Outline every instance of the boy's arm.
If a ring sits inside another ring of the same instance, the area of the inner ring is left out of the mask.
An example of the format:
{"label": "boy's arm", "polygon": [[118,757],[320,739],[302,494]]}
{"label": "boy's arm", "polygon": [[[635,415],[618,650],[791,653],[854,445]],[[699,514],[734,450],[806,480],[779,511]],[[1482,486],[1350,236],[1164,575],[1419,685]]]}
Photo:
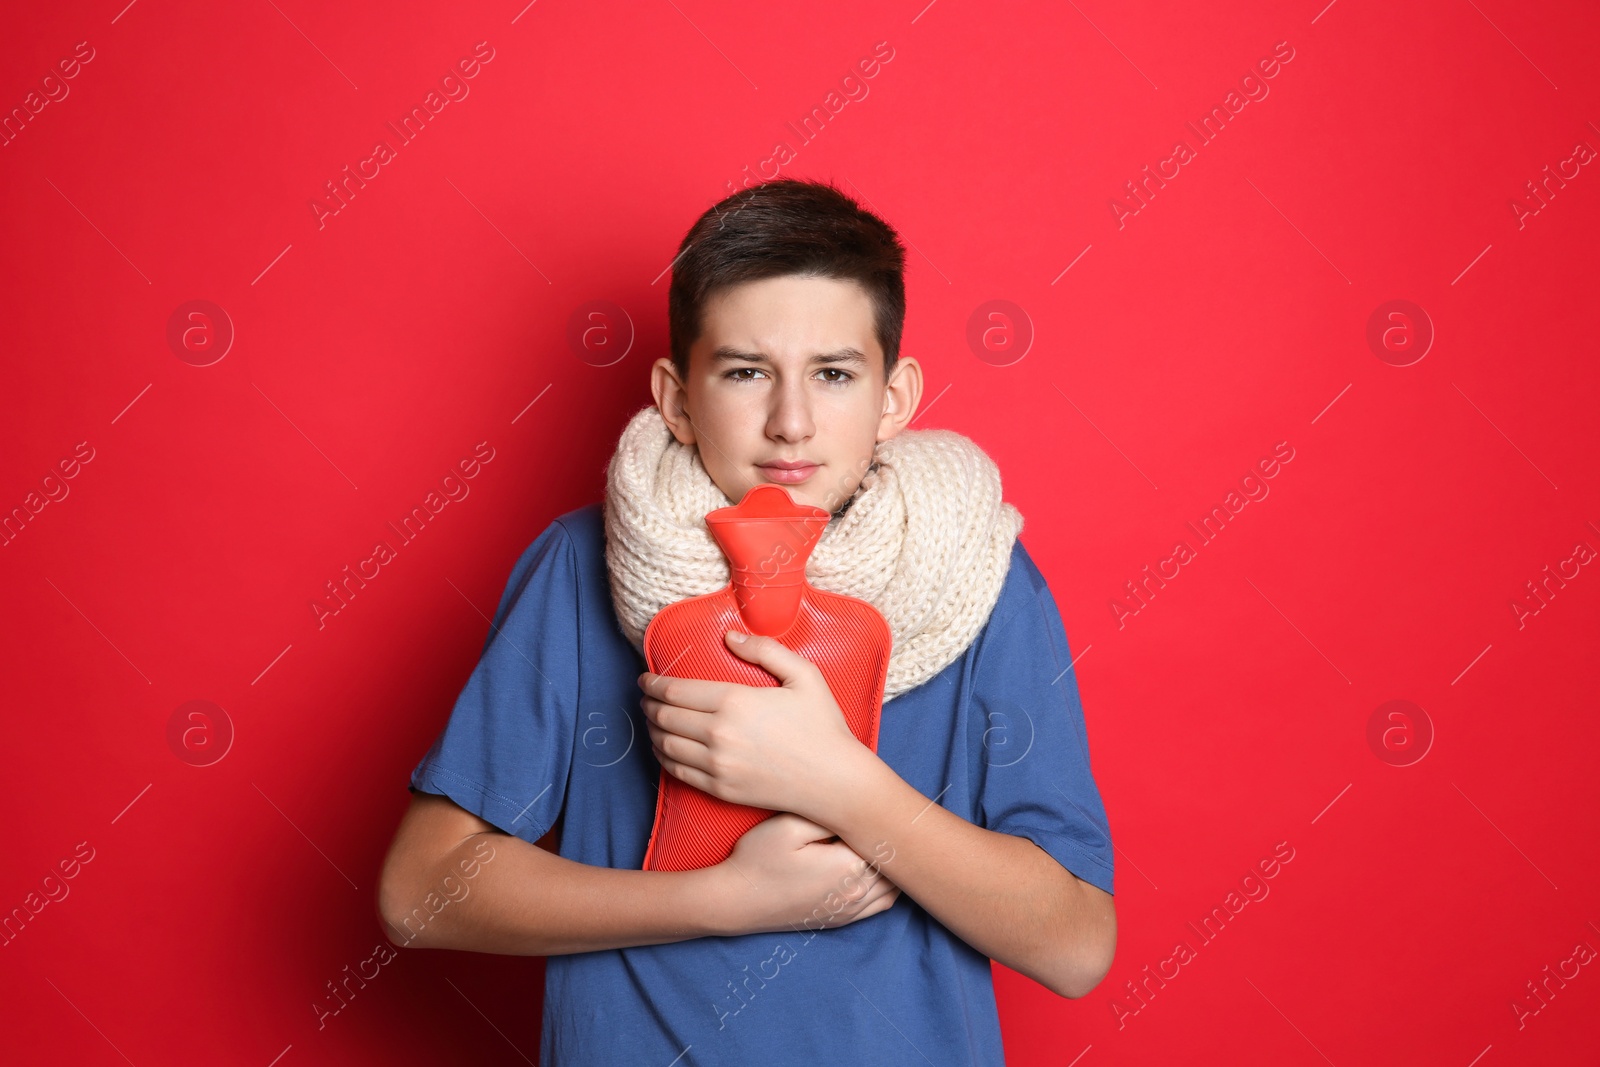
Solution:
{"label": "boy's arm", "polygon": [[714,897],[712,868],[681,872],[623,870],[585,865],[559,856],[497,828],[440,795],[416,793],[384,861],[378,892],[378,915],[392,944],[404,947],[451,948],[510,955],[554,955],[678,941],[725,932],[714,928],[717,909],[707,905]]}
{"label": "boy's arm", "polygon": [[1087,995],[1110,970],[1117,940],[1113,896],[1074,875],[1028,838],[981,828],[923,796],[870,749],[858,748],[859,769],[845,769],[838,778],[850,787],[834,791],[830,809],[811,815],[861,854],[886,841],[892,858],[881,864],[886,875],[917,903],[973,948],[1070,999]]}
{"label": "boy's arm", "polygon": [[[775,687],[752,687],[646,673],[639,676],[653,749],[665,771],[725,801],[793,812],[828,829],[859,855],[891,855],[879,864],[892,882],[971,946],[1066,997],[1083,997],[1103,979],[1113,960],[1117,930],[1112,895],[1078,877],[1039,844],[1025,836],[983,828],[927,799],[849,730],[819,668],[772,637],[729,634],[728,645],[735,654],[768,670],[781,683]],[[1054,657],[1034,654],[1032,667],[1001,666],[1021,676],[1031,669],[1040,684]],[[1051,744],[1064,744],[1068,718],[1064,712],[1049,721]]]}

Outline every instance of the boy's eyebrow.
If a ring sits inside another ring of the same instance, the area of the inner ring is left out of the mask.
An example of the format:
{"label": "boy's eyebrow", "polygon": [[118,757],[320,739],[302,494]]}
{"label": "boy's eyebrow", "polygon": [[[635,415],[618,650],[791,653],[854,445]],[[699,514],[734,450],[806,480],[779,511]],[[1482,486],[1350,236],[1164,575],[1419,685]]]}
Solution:
{"label": "boy's eyebrow", "polygon": [[[747,352],[728,345],[722,345],[713,350],[712,359],[714,364],[737,361],[752,363],[766,363],[771,361],[765,354],[757,352]],[[816,354],[811,357],[810,362],[814,364],[835,364],[839,363],[862,364],[867,363],[867,356],[854,346],[847,346],[833,352]]]}

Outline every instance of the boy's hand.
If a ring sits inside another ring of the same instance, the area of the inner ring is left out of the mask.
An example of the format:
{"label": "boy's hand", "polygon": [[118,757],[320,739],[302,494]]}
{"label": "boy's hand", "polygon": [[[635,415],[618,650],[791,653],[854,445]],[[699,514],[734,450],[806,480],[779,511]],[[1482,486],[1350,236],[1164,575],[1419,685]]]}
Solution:
{"label": "boy's hand", "polygon": [[714,921],[724,936],[777,931],[807,931],[841,926],[886,910],[895,903],[901,892],[878,868],[892,858],[892,848],[883,845],[884,854],[865,860],[823,826],[786,811],[763,820],[740,837],[728,859],[709,870],[717,879],[713,905],[717,910]]}
{"label": "boy's hand", "polygon": [[762,687],[643,673],[638,682],[646,694],[641,700],[655,754],[665,772],[727,802],[815,816],[860,778],[852,771],[854,758],[869,752],[851,732],[819,668],[772,637],[728,632],[725,638],[728,648],[741,658],[765,668],[781,681],[778,687]]}

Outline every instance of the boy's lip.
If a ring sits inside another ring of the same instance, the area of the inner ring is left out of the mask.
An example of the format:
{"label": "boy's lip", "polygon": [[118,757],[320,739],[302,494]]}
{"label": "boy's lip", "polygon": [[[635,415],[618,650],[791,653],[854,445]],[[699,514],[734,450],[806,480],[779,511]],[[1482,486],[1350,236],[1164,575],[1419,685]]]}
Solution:
{"label": "boy's lip", "polygon": [[820,464],[796,460],[788,460],[759,465],[759,469],[772,481],[789,484],[801,483],[808,479],[819,468]]}

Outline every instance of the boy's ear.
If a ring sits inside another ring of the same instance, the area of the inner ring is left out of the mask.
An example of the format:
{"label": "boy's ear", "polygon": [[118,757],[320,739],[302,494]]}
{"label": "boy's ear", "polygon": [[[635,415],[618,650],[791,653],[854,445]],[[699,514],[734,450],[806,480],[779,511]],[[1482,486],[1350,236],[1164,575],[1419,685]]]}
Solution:
{"label": "boy's ear", "polygon": [[923,390],[923,378],[920,364],[912,357],[900,357],[885,387],[884,409],[881,415],[876,440],[880,442],[891,439],[907,426],[915,415]]}
{"label": "boy's ear", "polygon": [[685,410],[687,391],[671,359],[662,357],[652,365],[651,388],[656,405],[669,429],[681,445],[695,445],[695,437],[692,424]]}

